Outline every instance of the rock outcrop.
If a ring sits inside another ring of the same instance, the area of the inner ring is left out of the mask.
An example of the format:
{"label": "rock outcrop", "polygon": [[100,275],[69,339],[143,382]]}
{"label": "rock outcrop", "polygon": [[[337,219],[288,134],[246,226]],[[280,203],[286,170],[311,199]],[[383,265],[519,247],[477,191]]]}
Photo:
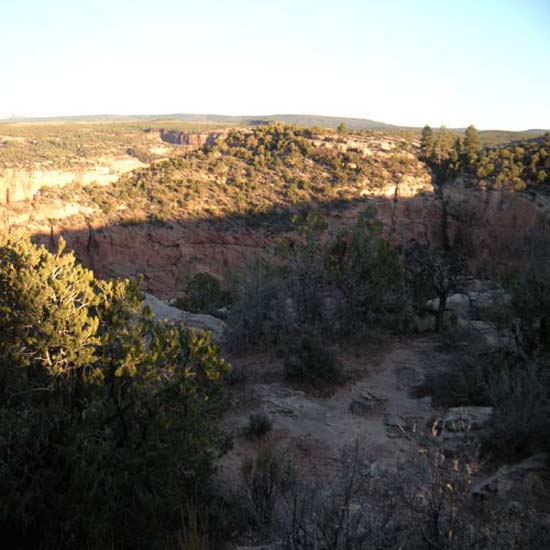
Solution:
{"label": "rock outcrop", "polygon": [[[127,224],[104,227],[53,227],[54,241],[61,234],[80,259],[100,276],[144,276],[145,289],[161,297],[172,298],[180,291],[182,277],[204,271],[222,276],[267,247],[271,240],[266,231],[248,228],[243,224],[219,224],[215,221],[182,220],[164,223]],[[533,231],[550,236],[550,207],[545,198],[537,200],[523,194],[486,191],[469,188],[458,183],[450,185],[445,199],[448,203],[448,229],[452,243],[468,234],[473,241],[474,268],[495,269],[513,264],[520,265],[525,253],[525,240]],[[344,208],[337,206],[328,210],[329,220],[334,229],[354,226],[359,213],[370,205],[375,206],[380,220],[384,223],[384,236],[396,244],[405,244],[413,240],[434,245],[443,243],[443,229],[441,221],[441,205],[437,196],[430,189],[430,184],[422,178],[418,181],[390,182],[381,190],[366,190],[362,199],[349,204]],[[38,241],[54,246],[49,229],[44,220]],[[469,292],[468,299],[479,306],[489,293]],[[466,308],[465,298],[460,295],[457,299]],[[490,206],[482,208],[482,203]]]}
{"label": "rock outcrop", "polygon": [[194,132],[171,130],[160,129],[160,137],[162,141],[173,144],[180,145],[185,145],[197,148],[207,145],[212,145],[221,137],[227,135],[227,131],[209,132]]}
{"label": "rock outcrop", "polygon": [[[550,198],[539,193],[515,192],[483,186],[469,186],[460,180],[446,184],[436,194],[428,170],[416,167],[415,171],[403,174],[396,180],[370,182],[365,178],[363,189],[344,205],[339,200],[324,209],[334,231],[354,225],[360,212],[373,205],[384,225],[384,236],[396,245],[404,245],[414,240],[437,246],[445,242],[465,244],[472,254],[472,268],[486,273],[511,264],[521,265],[525,257],[525,238],[534,233],[550,236]],[[79,222],[60,220],[62,212],[53,211],[55,204],[50,205],[51,212],[38,212],[44,205],[34,206],[30,202],[12,210],[0,208],[0,215],[7,225],[25,226],[36,235],[37,240],[53,247],[58,236],[62,235],[84,264],[93,269],[99,277],[144,275],[144,289],[164,298],[175,297],[181,288],[182,278],[203,271],[222,276],[265,248],[277,235],[275,230],[249,229],[244,221],[222,223],[216,218],[201,221],[194,219],[102,226],[94,220],[94,212],[82,212]],[[79,177],[83,183],[105,177],[104,184],[115,180],[122,171],[100,164],[80,174],[69,171],[23,173],[14,169],[6,169],[0,175],[0,203],[31,199],[41,186],[50,184],[63,185]],[[364,155],[388,155],[394,142],[373,137],[353,140],[332,137],[311,141],[319,147],[343,148]],[[191,146],[199,146],[217,139],[227,131],[195,133],[161,130],[162,139]],[[80,212],[76,198],[67,215]],[[98,173],[105,169],[112,173]]]}
{"label": "rock outcrop", "polygon": [[437,419],[433,426],[433,432],[438,438],[443,449],[450,452],[454,452],[473,443],[478,443],[485,434],[487,425],[493,412],[493,407],[469,406],[450,408],[445,415]]}
{"label": "rock outcrop", "polygon": [[[397,243],[404,243],[412,239],[432,245],[440,245],[447,241],[452,245],[461,244],[468,252],[471,260],[470,267],[473,273],[480,274],[494,273],[523,265],[528,251],[526,242],[535,237],[550,239],[550,195],[533,191],[517,192],[504,188],[492,188],[486,185],[472,186],[459,179],[444,185],[438,193],[434,193],[422,178],[414,180],[404,178],[401,182],[393,183],[389,182],[379,194],[367,190],[364,195],[371,195],[378,210],[379,218],[385,223],[385,235]],[[442,216],[445,208],[445,220]]]}
{"label": "rock outcrop", "polygon": [[118,225],[107,227],[95,227],[68,228],[52,234],[44,232],[34,239],[52,249],[56,248],[58,238],[62,236],[81,262],[94,271],[96,275],[103,278],[114,277],[135,277],[143,275],[143,289],[161,298],[174,298],[182,288],[184,280],[197,273],[204,271],[221,277],[229,270],[241,265],[267,247],[269,241],[260,233],[244,229],[229,231],[218,231],[206,225],[202,227],[194,223],[176,222],[163,224]]}
{"label": "rock outcrop", "polygon": [[441,424],[443,433],[456,433],[479,430],[485,426],[489,420],[493,411],[492,407],[468,406],[454,407],[450,408],[445,416],[441,420]]}
{"label": "rock outcrop", "polygon": [[150,308],[156,320],[161,321],[167,321],[175,323],[182,323],[190,328],[198,330],[203,330],[211,332],[215,341],[220,342],[222,341],[226,325],[223,321],[210,315],[190,313],[171,306],[152,295],[146,293],[143,305]]}
{"label": "rock outcrop", "polygon": [[480,497],[486,497],[494,495],[503,498],[507,498],[515,492],[524,495],[532,492],[537,489],[536,485],[544,491],[544,483],[539,475],[547,469],[548,457],[544,452],[539,454],[534,455],[519,463],[511,465],[505,465],[501,467],[493,474],[475,484],[472,490],[472,495]]}
{"label": "rock outcrop", "polygon": [[96,183],[105,185],[117,181],[122,174],[146,166],[135,157],[100,158],[95,164],[82,165],[68,169],[51,169],[43,167],[27,168],[0,168],[0,205],[32,200],[35,195],[44,186],[61,187],[74,182],[78,182],[83,184]]}
{"label": "rock outcrop", "polygon": [[367,181],[364,188],[360,193],[360,201],[345,208],[335,208],[331,215],[335,223],[347,227],[353,226],[357,221],[358,214],[368,206],[375,206],[377,213],[377,217],[384,225],[383,236],[395,244],[404,244],[412,240],[416,240],[424,243],[428,241],[435,244],[442,242],[441,206],[434,193],[430,177],[427,173],[420,176],[404,176],[398,181],[388,181],[382,186],[370,186]]}
{"label": "rock outcrop", "polygon": [[[458,316],[466,318],[471,317],[473,313],[485,308],[502,306],[510,304],[511,296],[502,289],[489,289],[477,291],[467,290],[462,293],[456,293],[447,297],[446,305],[447,309],[453,312]],[[436,312],[439,307],[439,299],[436,298],[427,302],[426,306]]]}
{"label": "rock outcrop", "polygon": [[459,241],[474,252],[475,260],[473,267],[481,271],[493,272],[500,267],[512,267],[524,261],[526,252],[525,239],[531,236],[542,236],[550,239],[550,196],[532,191],[516,192],[502,188],[493,188],[484,185],[476,186],[466,185],[461,179],[444,185],[442,189],[442,198],[446,207],[448,219],[447,231],[451,243]]}

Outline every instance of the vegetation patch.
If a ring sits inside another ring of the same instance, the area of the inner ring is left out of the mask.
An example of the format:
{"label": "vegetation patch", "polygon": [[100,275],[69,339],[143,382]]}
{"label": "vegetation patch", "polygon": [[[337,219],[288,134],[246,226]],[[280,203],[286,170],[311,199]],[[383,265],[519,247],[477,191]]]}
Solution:
{"label": "vegetation patch", "polygon": [[256,413],[251,413],[249,417],[249,421],[245,431],[246,436],[250,439],[256,439],[261,438],[265,436],[271,431],[273,426],[273,422],[267,414],[263,412],[258,412]]}
{"label": "vegetation patch", "polygon": [[180,506],[204,484],[212,472],[215,460],[229,448],[230,440],[215,420],[223,410],[225,399],[224,377],[229,367],[218,355],[218,350],[207,333],[196,333],[181,327],[155,323],[149,310],[140,310],[142,299],[137,283],[126,281],[101,281],[77,264],[72,253],[63,254],[63,243],[55,254],[32,245],[28,240],[6,235],[0,238],[0,396],[0,489],[4,497],[0,504],[0,525],[4,537],[18,547],[65,548],[103,548],[154,547],[178,525]]}
{"label": "vegetation patch", "polygon": [[216,314],[218,309],[225,307],[231,302],[231,295],[228,291],[223,289],[219,280],[208,273],[198,273],[191,278],[189,282],[185,285],[184,296],[177,299],[175,305],[182,310],[194,313],[201,313]]}
{"label": "vegetation patch", "polygon": [[[254,226],[270,224],[270,228],[289,227],[281,211],[287,210],[296,213],[305,205],[331,203],[338,200],[357,199],[366,186],[376,189],[390,180],[398,181],[404,175],[426,175],[422,164],[407,151],[368,156],[353,151],[341,152],[331,141],[327,142],[327,148],[314,145],[315,136],[310,129],[278,124],[245,130],[233,131],[213,145],[190,151],[124,175],[114,185],[87,185],[71,184],[63,189],[83,205],[100,208],[105,223],[123,223],[128,216],[146,222],[153,219],[167,221],[203,218],[221,222],[223,217],[228,222],[245,219]],[[38,203],[57,199],[63,191],[56,188],[45,188],[36,199]]]}
{"label": "vegetation patch", "polygon": [[294,341],[289,343],[283,348],[285,376],[288,380],[303,382],[315,385],[328,384],[341,384],[344,378],[341,365],[339,363],[334,352],[322,344],[319,338],[313,335],[302,335]]}

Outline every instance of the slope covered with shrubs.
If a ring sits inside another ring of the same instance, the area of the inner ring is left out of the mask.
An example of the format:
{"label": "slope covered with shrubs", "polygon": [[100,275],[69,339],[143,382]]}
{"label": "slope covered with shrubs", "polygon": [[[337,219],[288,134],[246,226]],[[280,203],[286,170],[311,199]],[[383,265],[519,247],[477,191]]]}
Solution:
{"label": "slope covered with shrubs", "polygon": [[433,171],[437,183],[441,184],[460,176],[464,177],[471,183],[487,182],[496,187],[506,187],[519,191],[529,186],[539,190],[547,189],[550,184],[550,132],[540,137],[497,146],[482,146],[479,135],[474,126],[470,126],[463,134],[452,132],[443,127],[435,134],[429,126],[425,126],[422,132],[421,145],[421,156]]}
{"label": "slope covered with shrubs", "polygon": [[208,335],[154,322],[149,311],[140,311],[141,296],[137,284],[126,281],[98,281],[91,272],[76,264],[73,254],[63,254],[63,246],[54,255],[22,238],[0,237],[0,493],[0,530],[8,548],[162,548],[181,522],[180,509],[205,482],[213,470],[215,460],[228,448],[229,441],[214,421],[224,400],[224,376],[228,369]]}
{"label": "slope covered with shrubs", "polygon": [[336,237],[323,238],[324,221],[318,212],[312,211],[304,218],[295,221],[302,238],[301,242],[281,241],[272,256],[265,257],[247,266],[238,273],[233,291],[233,300],[228,313],[229,345],[238,351],[247,351],[261,349],[278,349],[283,356],[287,378],[319,384],[338,383],[344,381],[338,363],[329,346],[365,336],[372,330],[405,328],[407,320],[407,290],[405,286],[403,267],[398,252],[381,238],[381,224],[376,220],[374,211],[367,210],[352,230],[340,232]]}
{"label": "slope covered with shrubs", "polygon": [[285,222],[283,211],[293,210],[297,205],[315,203],[319,205],[335,201],[357,199],[363,190],[370,188],[374,191],[389,181],[399,181],[403,175],[426,175],[422,165],[409,153],[398,150],[385,154],[366,156],[356,151],[341,151],[332,143],[325,147],[315,146],[311,130],[276,124],[254,128],[249,131],[234,131],[214,145],[137,170],[121,177],[116,184],[104,186],[72,184],[61,189],[44,188],[36,199],[37,205],[53,199],[70,200],[98,211],[93,220],[109,223],[140,221],[158,221],[246,216],[248,223],[258,223],[265,219]]}

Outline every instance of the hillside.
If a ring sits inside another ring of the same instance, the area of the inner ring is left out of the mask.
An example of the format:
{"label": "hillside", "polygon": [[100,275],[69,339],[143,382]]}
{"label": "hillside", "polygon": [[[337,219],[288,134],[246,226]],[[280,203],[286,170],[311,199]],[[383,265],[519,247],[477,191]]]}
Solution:
{"label": "hillside", "polygon": [[32,123],[59,122],[138,122],[175,121],[191,123],[209,123],[231,125],[256,125],[274,121],[305,126],[320,126],[330,128],[335,128],[340,124],[344,124],[352,130],[390,130],[399,128],[393,125],[368,119],[301,114],[255,115],[232,116],[228,115],[172,113],[174,114],[146,115],[111,115],[113,114],[50,117],[43,117],[13,118],[5,121],[0,120],[0,124],[20,122]]}
{"label": "hillside", "polygon": [[133,120],[123,121],[84,121],[80,119],[68,122],[57,119],[38,123],[24,122],[8,122],[0,123],[0,175],[2,170],[19,168],[36,169],[83,167],[91,165],[103,156],[114,157],[120,156],[133,157],[146,162],[150,162],[180,153],[177,148],[173,148],[159,139],[159,129],[168,127],[179,131],[194,132],[207,132],[226,126],[219,123],[196,122],[160,121],[147,120],[142,122]]}
{"label": "hillside", "polygon": [[358,138],[342,139],[335,136],[318,136],[297,126],[259,127],[245,132],[234,131],[211,147],[190,151],[185,155],[162,161],[122,177],[112,186],[71,184],[58,189],[43,189],[35,199],[35,204],[40,205],[46,201],[71,197],[82,206],[96,210],[98,218],[107,223],[154,220],[161,221],[239,216],[259,217],[282,210],[297,210],[301,204],[324,204],[354,200],[366,194],[375,194],[390,182],[397,182],[404,177],[428,177],[422,166],[411,152],[411,144],[402,139]]}
{"label": "hillside", "polygon": [[[530,232],[545,231],[550,210],[544,195],[512,192],[507,160],[496,164],[490,178],[484,182],[473,179],[470,171],[461,175],[459,170],[443,188],[433,188],[433,173],[419,157],[418,143],[409,135],[352,133],[344,136],[328,130],[319,131],[281,124],[193,134],[193,144],[201,136],[217,136],[210,146],[173,145],[162,141],[157,130],[146,132],[136,123],[117,125],[123,143],[116,145],[116,133],[103,142],[100,132],[111,132],[110,125],[91,124],[88,136],[99,148],[128,147],[149,153],[140,160],[126,155],[109,157],[77,157],[70,147],[53,162],[70,167],[47,171],[16,170],[6,182],[10,203],[1,208],[4,226],[28,228],[40,241],[52,245],[61,234],[82,261],[102,276],[144,274],[144,288],[165,298],[179,295],[182,277],[205,271],[224,278],[227,271],[289,235],[296,239],[296,229],[311,212],[318,212],[328,222],[330,235],[354,225],[360,213],[374,207],[383,226],[384,237],[401,247],[412,241],[439,245],[447,241],[468,243],[472,269],[476,272],[504,269],[501,258],[508,258],[504,265],[519,261],[522,239]],[[526,159],[526,175],[530,174],[530,156],[515,156],[518,167]],[[60,127],[75,142],[70,128],[81,130],[83,125]],[[87,170],[77,172],[74,163],[87,162]]]}
{"label": "hillside", "polygon": [[[0,525],[24,547],[36,547],[48,535],[51,548],[150,548],[213,549],[230,541],[234,550],[272,548],[311,550],[312,546],[293,544],[304,533],[321,541],[327,526],[353,550],[364,548],[356,533],[376,533],[379,548],[426,549],[423,537],[437,512],[458,532],[450,547],[445,530],[438,538],[447,550],[476,547],[512,550],[525,538],[532,549],[546,537],[548,424],[550,387],[546,373],[550,353],[547,246],[550,235],[550,198],[545,193],[548,138],[484,150],[471,136],[458,144],[453,134],[437,131],[429,147],[408,132],[344,132],[279,123],[236,126],[174,121],[5,124],[0,203],[0,358],[5,369],[0,417],[9,443],[0,445],[0,486],[18,506],[0,506]],[[490,514],[471,515],[480,498]],[[418,502],[428,482],[433,494]],[[337,548],[331,537],[321,550]],[[412,508],[402,498],[410,492]]]}

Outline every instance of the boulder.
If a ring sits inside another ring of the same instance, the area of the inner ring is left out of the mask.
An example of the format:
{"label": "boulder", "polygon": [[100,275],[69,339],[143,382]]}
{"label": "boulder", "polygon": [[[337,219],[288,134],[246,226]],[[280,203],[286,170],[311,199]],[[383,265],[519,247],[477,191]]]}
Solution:
{"label": "boulder", "polygon": [[[462,318],[466,319],[471,318],[475,319],[480,309],[499,306],[504,306],[509,304],[511,300],[511,296],[502,289],[485,288],[483,282],[479,281],[479,286],[475,286],[473,281],[468,284],[469,289],[465,292],[452,294],[448,296],[446,303],[446,310],[455,314],[459,319]],[[439,298],[429,300],[426,304],[426,307],[436,312],[439,307]]]}
{"label": "boulder", "polygon": [[525,494],[536,489],[535,485],[539,486],[538,488],[544,490],[542,479],[534,473],[537,471],[541,471],[545,469],[548,463],[548,457],[545,453],[540,453],[529,458],[517,464],[511,465],[506,465],[499,468],[496,473],[480,481],[473,486],[472,491],[472,495],[480,497],[486,497],[492,495],[496,495],[500,497],[507,497],[515,488],[521,494]]}
{"label": "boulder", "polygon": [[[435,309],[433,313],[429,312],[422,312],[413,316],[412,324],[415,331],[419,333],[432,332],[436,330],[436,320]],[[443,326],[447,328],[456,326],[460,320],[454,312],[450,311],[445,311],[443,317]]]}
{"label": "boulder", "polygon": [[413,324],[414,328],[418,333],[431,332],[435,331],[436,325],[436,319],[434,314],[423,312],[420,314],[414,315],[413,320]]}
{"label": "boulder", "polygon": [[493,407],[467,406],[469,407],[454,407],[449,409],[446,415],[437,419],[433,426],[433,433],[439,438],[441,446],[444,450],[452,453],[479,441],[486,432],[485,428],[493,412]]}
{"label": "boulder", "polygon": [[467,292],[472,309],[479,309],[491,307],[509,305],[511,301],[511,295],[502,289],[487,289],[485,290]]}
{"label": "boulder", "polygon": [[441,421],[443,432],[463,432],[477,430],[484,428],[491,416],[493,411],[492,407],[473,406],[451,407]]}
{"label": "boulder", "polygon": [[145,293],[145,299],[142,305],[150,308],[156,320],[177,323],[182,323],[191,328],[198,330],[205,330],[211,332],[213,339],[219,342],[223,341],[223,336],[226,326],[225,322],[212,316],[204,314],[195,314],[178,309],[157,298],[151,294]]}
{"label": "boulder", "polygon": [[221,131],[204,133],[160,129],[160,139],[165,142],[177,145],[185,145],[197,148],[201,147],[204,145],[212,145],[220,138],[225,136],[227,132],[223,130]]}
{"label": "boulder", "polygon": [[[470,297],[466,294],[457,293],[447,296],[446,309],[453,312],[458,316],[467,317],[470,310]],[[427,301],[426,306],[433,311],[437,311],[439,307],[439,298]]]}
{"label": "boulder", "polygon": [[464,329],[470,331],[474,331],[479,338],[479,343],[484,345],[489,350],[504,349],[513,353],[521,353],[517,343],[517,337],[513,330],[507,329],[500,329],[494,324],[489,322],[476,320],[458,319],[456,324],[457,328]]}
{"label": "boulder", "polygon": [[350,413],[356,416],[363,416],[367,415],[372,411],[377,408],[382,404],[384,400],[380,398],[369,392],[363,392],[365,393],[356,396],[352,399],[349,405],[349,409]]}

